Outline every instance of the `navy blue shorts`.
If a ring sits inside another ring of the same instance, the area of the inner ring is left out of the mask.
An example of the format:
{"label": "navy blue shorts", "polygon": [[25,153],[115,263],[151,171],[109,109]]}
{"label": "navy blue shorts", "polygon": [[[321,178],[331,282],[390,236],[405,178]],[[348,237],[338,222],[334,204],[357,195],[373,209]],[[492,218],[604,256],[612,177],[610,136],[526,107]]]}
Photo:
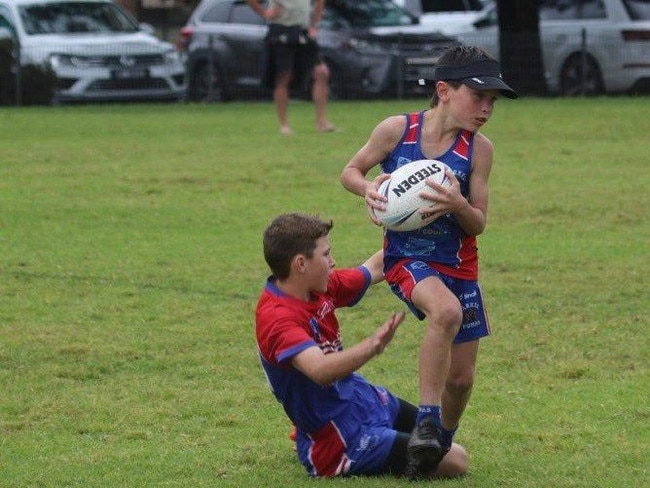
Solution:
{"label": "navy blue shorts", "polygon": [[396,437],[395,422],[400,418],[401,400],[381,386],[372,386],[372,388],[355,390],[353,397],[349,399],[346,407],[338,418],[331,421],[318,431],[308,434],[297,430],[296,445],[299,459],[310,475],[316,477],[330,477],[335,476],[379,473],[384,470]]}
{"label": "navy blue shorts", "polygon": [[416,308],[411,299],[413,289],[417,283],[431,276],[438,277],[458,299],[461,305],[463,316],[462,325],[453,343],[460,343],[469,342],[490,335],[489,323],[480,287],[477,281],[458,279],[441,273],[424,261],[416,260],[405,260],[400,264],[396,265],[386,273],[386,279],[392,290],[401,300],[405,302],[411,311],[420,321],[426,317],[423,312]]}

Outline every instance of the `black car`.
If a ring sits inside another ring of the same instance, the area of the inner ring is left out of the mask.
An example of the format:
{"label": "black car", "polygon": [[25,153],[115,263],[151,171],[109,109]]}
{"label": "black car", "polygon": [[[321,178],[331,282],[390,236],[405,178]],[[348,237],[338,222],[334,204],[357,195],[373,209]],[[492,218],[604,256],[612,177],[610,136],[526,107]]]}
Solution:
{"label": "black car", "polygon": [[[328,0],[319,30],[318,39],[322,54],[331,71],[331,95],[336,98],[381,97],[406,96],[423,93],[416,80],[427,76],[442,52],[456,41],[418,23],[418,19],[389,0]],[[188,98],[195,101],[226,100],[236,97],[264,97],[271,93],[263,87],[261,72],[263,44],[267,31],[266,23],[242,0],[202,0],[180,33],[179,47],[185,53],[188,81]]]}

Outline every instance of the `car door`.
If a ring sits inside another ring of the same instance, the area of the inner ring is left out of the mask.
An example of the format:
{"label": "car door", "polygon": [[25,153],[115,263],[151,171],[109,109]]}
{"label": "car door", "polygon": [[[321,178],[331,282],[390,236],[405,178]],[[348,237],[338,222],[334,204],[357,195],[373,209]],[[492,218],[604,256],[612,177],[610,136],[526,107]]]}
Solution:
{"label": "car door", "polygon": [[[547,0],[542,3],[540,10],[540,31],[543,44],[543,51],[545,74],[549,88],[553,92],[566,92],[567,77],[571,71],[582,72],[584,62],[592,63],[590,68],[594,77],[607,73],[619,71],[620,33],[616,33],[607,15],[606,5],[602,0]],[[597,85],[600,81],[601,87],[594,87],[595,92],[603,88],[602,79],[592,81]],[[581,58],[583,51],[589,58]]]}
{"label": "car door", "polygon": [[237,74],[238,85],[245,89],[258,89],[261,84],[262,76],[262,56],[264,45],[264,41],[268,28],[264,20],[256,13],[250,7],[244,0],[236,0],[231,11],[230,23],[234,29],[233,35],[231,39],[231,50],[234,70]]}
{"label": "car door", "polygon": [[262,56],[264,41],[268,27],[262,18],[250,8],[245,0],[234,0],[231,5],[227,20],[222,24],[214,42],[218,43],[224,71],[223,76],[232,81],[231,85],[235,90],[250,91],[258,91],[261,84],[262,62]]}

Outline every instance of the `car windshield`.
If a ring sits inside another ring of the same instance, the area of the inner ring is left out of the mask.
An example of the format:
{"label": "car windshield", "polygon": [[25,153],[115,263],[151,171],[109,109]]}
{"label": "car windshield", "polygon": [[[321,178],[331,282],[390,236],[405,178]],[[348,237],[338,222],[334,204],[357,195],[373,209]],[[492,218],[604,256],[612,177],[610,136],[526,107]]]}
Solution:
{"label": "car windshield", "polygon": [[369,0],[362,2],[355,0],[328,0],[327,7],[323,20],[324,24],[332,28],[374,27],[391,26],[410,25],[418,23],[417,19],[406,11],[398,6],[390,0]]}
{"label": "car windshield", "polygon": [[76,2],[62,2],[58,3],[37,3],[20,7],[20,14],[25,30],[29,35],[46,34],[137,32],[138,27],[131,19],[112,3]]}
{"label": "car windshield", "polygon": [[634,20],[650,20],[650,0],[625,0],[625,4],[630,16]]}

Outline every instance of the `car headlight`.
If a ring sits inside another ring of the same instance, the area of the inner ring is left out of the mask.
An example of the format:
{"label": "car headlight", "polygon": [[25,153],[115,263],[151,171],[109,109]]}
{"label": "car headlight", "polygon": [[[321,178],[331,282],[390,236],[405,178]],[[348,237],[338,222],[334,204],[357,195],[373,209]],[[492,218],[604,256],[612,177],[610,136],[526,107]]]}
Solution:
{"label": "car headlight", "polygon": [[91,58],[83,56],[79,56],[60,54],[52,54],[49,59],[51,65],[53,69],[64,67],[88,67],[93,65]]}
{"label": "car headlight", "polygon": [[174,49],[165,52],[164,55],[164,60],[166,64],[173,64],[181,62],[181,60],[179,52]]}
{"label": "car headlight", "polygon": [[347,42],[349,47],[362,54],[385,54],[386,52],[385,48],[380,44],[378,43],[352,37]]}

